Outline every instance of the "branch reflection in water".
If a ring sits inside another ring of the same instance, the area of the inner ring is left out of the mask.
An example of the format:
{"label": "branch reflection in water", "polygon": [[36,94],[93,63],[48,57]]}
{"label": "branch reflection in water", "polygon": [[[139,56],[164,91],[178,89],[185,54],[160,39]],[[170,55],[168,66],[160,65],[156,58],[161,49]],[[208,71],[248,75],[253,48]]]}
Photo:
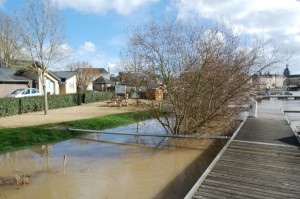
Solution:
{"label": "branch reflection in water", "polygon": [[[76,139],[69,140],[51,145],[35,147],[29,149],[5,153],[0,155],[0,176],[13,176],[18,168],[23,174],[30,175],[31,183],[18,190],[16,186],[12,186],[0,185],[0,196],[13,199],[20,198],[26,199],[33,198],[43,198],[47,199],[60,198],[136,198],[137,195],[140,198],[183,198],[188,191],[208,165],[220,146],[219,144],[215,144],[213,148],[208,148],[210,145],[205,141],[162,138],[150,138],[146,137],[140,138],[133,136],[129,139],[128,136],[113,139],[120,142],[125,143],[129,142],[136,145],[120,144],[111,143],[112,139],[109,135],[105,135],[89,134],[90,138],[97,139],[101,139],[107,138],[110,142]],[[147,132],[142,129],[147,129],[151,131],[159,132],[159,128],[152,124],[139,123],[137,128],[139,133]],[[61,170],[62,158],[66,154],[67,162],[64,161],[65,170]],[[185,144],[193,145],[198,147],[186,148]],[[132,131],[132,126],[129,126],[127,131]]]}

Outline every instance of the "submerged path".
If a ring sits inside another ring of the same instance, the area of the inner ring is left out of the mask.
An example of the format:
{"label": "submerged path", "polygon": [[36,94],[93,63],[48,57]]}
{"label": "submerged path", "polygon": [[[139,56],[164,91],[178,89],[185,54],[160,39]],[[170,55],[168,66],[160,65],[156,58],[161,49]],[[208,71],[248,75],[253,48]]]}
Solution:
{"label": "submerged path", "polygon": [[248,118],[234,138],[229,141],[226,149],[222,150],[215,160],[198,181],[186,198],[283,198],[300,198],[300,146],[293,131],[291,129],[283,114],[282,109],[274,104],[271,106],[266,103],[259,106],[258,118]]}

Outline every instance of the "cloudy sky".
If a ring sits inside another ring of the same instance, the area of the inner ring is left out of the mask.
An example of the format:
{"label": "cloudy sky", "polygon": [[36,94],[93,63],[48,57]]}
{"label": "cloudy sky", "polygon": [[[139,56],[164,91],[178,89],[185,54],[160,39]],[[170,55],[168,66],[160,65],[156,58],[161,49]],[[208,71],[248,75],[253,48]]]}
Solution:
{"label": "cloudy sky", "polygon": [[[112,72],[117,72],[119,55],[120,49],[126,44],[126,36],[128,28],[133,25],[143,24],[153,15],[160,15],[172,11],[177,14],[177,18],[186,18],[193,14],[205,19],[218,18],[225,16],[234,25],[241,28],[249,34],[262,35],[266,38],[275,40],[277,45],[288,49],[294,56],[288,63],[292,74],[300,74],[300,0],[197,0],[49,0],[55,2],[65,17],[67,38],[65,48],[73,51],[73,55],[70,61],[75,60],[81,60],[88,61],[96,67],[101,67],[108,68],[109,65]],[[0,0],[0,7],[1,11],[8,12],[12,11],[15,5],[20,5],[23,0]],[[285,62],[280,65],[278,65],[274,72],[281,73],[285,67]]]}

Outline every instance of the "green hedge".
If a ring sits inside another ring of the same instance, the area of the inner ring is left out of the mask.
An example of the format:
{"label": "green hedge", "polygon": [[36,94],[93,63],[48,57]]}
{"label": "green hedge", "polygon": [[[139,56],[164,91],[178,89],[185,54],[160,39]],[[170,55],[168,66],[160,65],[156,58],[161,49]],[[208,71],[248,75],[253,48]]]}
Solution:
{"label": "green hedge", "polygon": [[82,102],[83,97],[81,96],[84,94],[77,93],[79,94],[74,94],[56,95],[52,95],[48,96],[48,103],[49,109],[54,109],[67,107],[76,106],[80,105]]}
{"label": "green hedge", "polygon": [[44,106],[44,96],[33,96],[35,97],[30,97],[18,98],[20,101],[20,106],[19,108],[20,112],[18,113],[23,113],[39,111],[43,110]]}
{"label": "green hedge", "polygon": [[[48,98],[48,105],[49,109],[54,109],[68,107],[80,105],[82,103],[83,95],[84,94],[62,94],[60,95],[49,95]],[[44,109],[44,96],[37,96],[35,97],[29,97],[19,98],[21,107],[20,108],[20,113],[25,113],[29,112],[40,111]]]}
{"label": "green hedge", "polygon": [[[75,106],[79,105],[82,103],[89,103],[99,101],[107,100],[112,98],[113,93],[105,92],[90,92],[86,93],[67,94],[55,95],[48,95],[48,103],[49,109],[54,109]],[[0,98],[0,117],[13,115],[30,112],[40,111],[44,109],[44,96],[34,96],[36,97],[13,98]]]}
{"label": "green hedge", "polygon": [[0,117],[7,116],[15,115],[19,113],[20,111],[20,103],[19,99],[15,98],[0,98]]}
{"label": "green hedge", "polygon": [[111,92],[88,92],[84,94],[84,103],[89,103],[99,101],[107,100],[112,98],[113,97],[113,93]]}

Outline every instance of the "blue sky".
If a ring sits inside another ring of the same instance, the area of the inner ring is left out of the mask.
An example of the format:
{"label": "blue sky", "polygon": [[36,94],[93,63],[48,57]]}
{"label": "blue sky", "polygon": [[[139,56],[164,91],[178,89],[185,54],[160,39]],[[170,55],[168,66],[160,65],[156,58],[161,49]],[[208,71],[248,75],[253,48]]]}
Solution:
{"label": "blue sky", "polygon": [[[288,64],[293,75],[300,72],[300,2],[296,0],[242,0],[240,1],[232,0],[129,0],[49,0],[57,3],[58,6],[65,18],[66,24],[65,29],[67,37],[66,44],[66,49],[71,50],[73,54],[65,63],[79,60],[88,61],[95,67],[103,67],[107,69],[109,65],[112,73],[118,72],[120,50],[126,43],[126,37],[128,28],[133,25],[137,25],[145,23],[152,15],[162,15],[171,10],[180,18],[188,17],[190,13],[196,14],[201,18],[211,19],[217,16],[226,15],[238,27],[242,27],[247,33],[255,35],[264,34],[266,38],[275,39],[279,46],[283,46],[293,53],[294,57]],[[12,12],[15,5],[19,6],[26,0],[0,0],[0,9],[5,12]],[[276,72],[282,73],[285,63],[277,66]]]}

